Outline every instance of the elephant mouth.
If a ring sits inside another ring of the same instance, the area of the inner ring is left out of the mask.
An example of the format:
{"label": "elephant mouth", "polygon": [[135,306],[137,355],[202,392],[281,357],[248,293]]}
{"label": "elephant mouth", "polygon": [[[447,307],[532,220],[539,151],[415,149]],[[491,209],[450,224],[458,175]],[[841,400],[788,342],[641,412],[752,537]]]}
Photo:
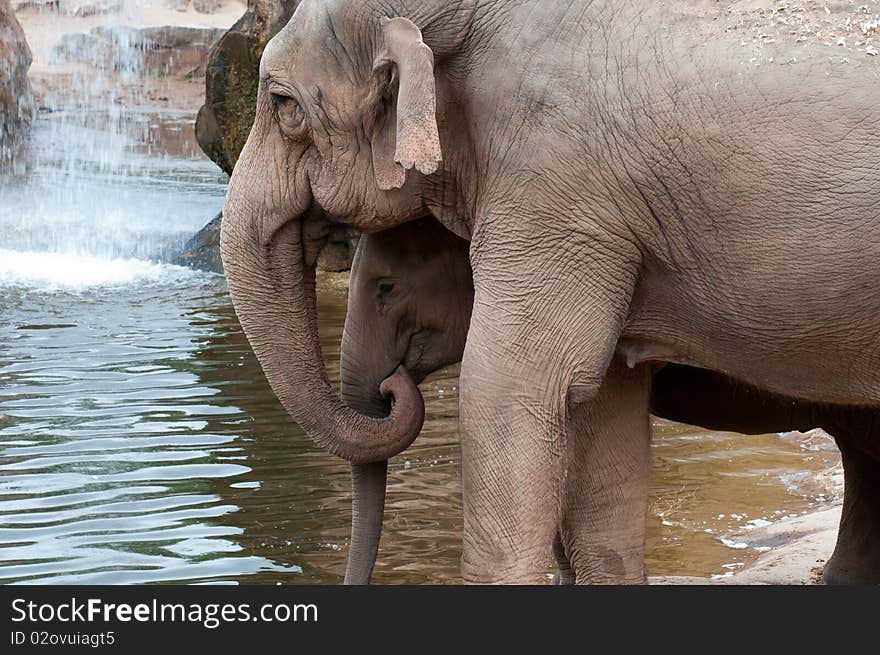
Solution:
{"label": "elephant mouth", "polygon": [[398,363],[405,367],[416,385],[421,384],[430,373],[422,364],[427,347],[424,341],[425,331],[416,331],[410,335],[405,352],[405,357]]}
{"label": "elephant mouth", "polygon": [[428,375],[428,373],[424,371],[417,368],[411,368],[407,366],[407,369],[414,383],[417,385],[421,384]]}
{"label": "elephant mouth", "polygon": [[[406,369],[415,385],[420,384],[434,371],[424,364],[424,358],[428,348],[424,338],[428,335],[427,331],[416,331],[409,336],[403,358],[395,361],[380,379],[380,383],[392,376],[397,369],[402,366]],[[369,408],[371,415],[377,415],[386,416],[391,410],[391,402],[383,397],[378,393],[375,407]],[[378,384],[375,390],[378,392]]]}

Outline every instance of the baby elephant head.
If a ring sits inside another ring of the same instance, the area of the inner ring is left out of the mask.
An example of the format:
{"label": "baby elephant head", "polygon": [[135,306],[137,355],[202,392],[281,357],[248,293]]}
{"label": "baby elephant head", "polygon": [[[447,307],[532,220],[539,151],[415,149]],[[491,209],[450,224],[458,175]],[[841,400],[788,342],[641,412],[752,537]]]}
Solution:
{"label": "baby elephant head", "polygon": [[380,383],[403,363],[417,384],[432,372],[461,360],[471,315],[474,294],[469,257],[469,243],[451,233],[432,218],[423,218],[385,231],[362,236],[352,266],[347,317],[342,341],[341,364],[341,386],[344,401],[359,412],[373,416],[385,416],[388,411],[388,403],[380,392]]}

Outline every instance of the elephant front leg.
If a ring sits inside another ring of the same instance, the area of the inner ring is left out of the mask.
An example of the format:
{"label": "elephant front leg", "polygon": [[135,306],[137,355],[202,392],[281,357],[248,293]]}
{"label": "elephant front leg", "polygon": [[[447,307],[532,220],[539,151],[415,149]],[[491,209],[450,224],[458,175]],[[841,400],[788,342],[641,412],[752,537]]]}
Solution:
{"label": "elephant front leg", "polygon": [[600,390],[593,400],[580,406],[572,417],[569,473],[567,479],[560,538],[577,584],[645,584],[644,553],[650,467],[650,429],[649,406],[651,368],[643,365],[632,371],[615,358]]}
{"label": "elephant front leg", "polygon": [[552,542],[559,520],[566,459],[566,436],[564,432],[564,410],[559,402],[516,387],[536,381],[534,374],[519,376],[506,374],[499,378],[478,377],[471,366],[464,364],[461,379],[461,406],[462,470],[464,510],[464,531],[462,573],[466,582],[475,583],[537,584],[544,581]]}
{"label": "elephant front leg", "polygon": [[600,387],[625,319],[635,274],[612,257],[605,259],[595,252],[577,261],[579,271],[561,268],[559,261],[548,261],[473,257],[475,282],[474,311],[461,373],[461,428],[463,471],[464,529],[462,572],[466,583],[545,583],[552,545],[561,517],[570,450],[569,411],[578,403],[591,400]]}

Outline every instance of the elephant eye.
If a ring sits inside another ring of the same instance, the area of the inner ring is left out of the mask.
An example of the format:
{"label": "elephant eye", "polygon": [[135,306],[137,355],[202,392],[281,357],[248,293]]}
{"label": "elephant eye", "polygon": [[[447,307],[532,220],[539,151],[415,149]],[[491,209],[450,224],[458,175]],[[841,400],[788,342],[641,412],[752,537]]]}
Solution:
{"label": "elephant eye", "polygon": [[381,306],[388,307],[392,306],[401,300],[402,297],[400,285],[395,284],[395,281],[385,278],[377,281],[377,292],[376,297],[377,301]]}
{"label": "elephant eye", "polygon": [[306,118],[305,113],[297,101],[292,97],[271,92],[272,110],[284,134],[293,139],[299,140],[305,137],[307,133]]}

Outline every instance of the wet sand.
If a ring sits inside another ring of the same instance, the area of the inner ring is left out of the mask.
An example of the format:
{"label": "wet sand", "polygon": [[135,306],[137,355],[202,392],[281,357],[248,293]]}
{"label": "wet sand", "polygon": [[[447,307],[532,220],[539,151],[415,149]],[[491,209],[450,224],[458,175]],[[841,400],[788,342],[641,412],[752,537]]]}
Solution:
{"label": "wet sand", "polygon": [[764,543],[769,550],[744,570],[728,576],[707,578],[690,576],[656,576],[649,579],[650,584],[665,584],[684,585],[688,584],[775,585],[800,585],[821,584],[822,569],[833,551],[842,507],[837,506],[825,510],[811,513],[759,529],[749,535],[751,544],[756,545]]}

